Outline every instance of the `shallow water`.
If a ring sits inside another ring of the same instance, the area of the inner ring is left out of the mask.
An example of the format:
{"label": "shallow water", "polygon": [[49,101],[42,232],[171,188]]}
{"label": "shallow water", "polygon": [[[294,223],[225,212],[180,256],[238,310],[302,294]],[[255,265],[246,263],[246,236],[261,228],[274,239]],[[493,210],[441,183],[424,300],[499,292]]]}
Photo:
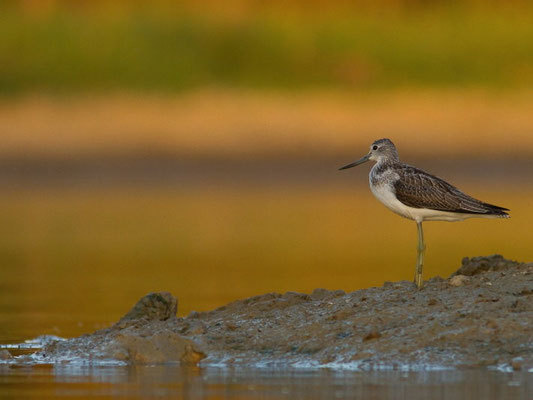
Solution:
{"label": "shallow water", "polygon": [[[382,285],[384,281],[411,280],[414,272],[416,225],[391,213],[374,199],[365,185],[352,187],[302,188],[263,188],[253,187],[233,189],[207,187],[182,190],[159,189],[143,190],[35,190],[4,193],[0,200],[0,343],[16,343],[46,333],[69,337],[104,327],[117,320],[141,297],[152,291],[169,291],[179,299],[179,315],[212,309],[234,300],[264,293],[293,291],[310,293],[315,288],[352,290]],[[490,191],[472,185],[472,193],[512,209],[512,218],[508,220],[488,220],[474,219],[459,223],[431,222],[425,224],[427,250],[424,277],[448,276],[460,266],[462,257],[499,253],[508,258],[524,261],[531,261],[532,189],[513,186]]]}
{"label": "shallow water", "polygon": [[79,398],[125,396],[134,398],[159,397],[222,399],[254,399],[277,398],[298,399],[335,398],[388,399],[485,399],[530,399],[533,394],[533,381],[530,373],[505,373],[494,371],[438,371],[416,372],[387,371],[383,372],[363,372],[320,370],[282,370],[199,368],[183,368],[173,365],[162,366],[100,367],[81,365],[66,365],[14,368],[0,366],[0,396],[13,398],[44,397],[75,397]]}

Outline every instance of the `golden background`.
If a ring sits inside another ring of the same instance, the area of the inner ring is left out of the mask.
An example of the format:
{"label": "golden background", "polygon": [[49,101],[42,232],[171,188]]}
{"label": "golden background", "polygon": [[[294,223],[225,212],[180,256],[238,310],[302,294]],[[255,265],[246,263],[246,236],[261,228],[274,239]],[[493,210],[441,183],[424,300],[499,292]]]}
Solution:
{"label": "golden background", "polygon": [[414,224],[391,213],[372,197],[367,186],[368,165],[340,173],[337,168],[365,155],[372,140],[387,136],[397,144],[402,159],[451,181],[469,194],[512,210],[510,220],[470,220],[459,224],[431,223],[426,225],[427,259],[424,277],[447,276],[459,267],[463,256],[498,254],[529,262],[533,142],[533,7],[526,2],[322,1],[241,1],[218,2],[64,1],[16,1],[0,3],[0,194],[0,343],[16,342],[48,332],[68,337],[111,324],[146,292],[168,290],[179,298],[179,314],[210,309],[239,298],[275,291],[309,292],[318,287],[351,291],[393,280],[413,279],[416,241]]}

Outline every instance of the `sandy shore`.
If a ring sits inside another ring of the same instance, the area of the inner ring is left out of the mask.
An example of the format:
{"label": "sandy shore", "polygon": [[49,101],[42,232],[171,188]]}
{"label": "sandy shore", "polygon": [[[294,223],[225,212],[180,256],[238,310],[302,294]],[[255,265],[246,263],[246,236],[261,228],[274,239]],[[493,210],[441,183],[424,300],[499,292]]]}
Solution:
{"label": "sandy shore", "polygon": [[533,304],[530,299],[533,292],[533,265],[507,260],[500,256],[464,258],[462,267],[448,279],[434,278],[426,282],[423,290],[416,290],[412,282],[387,282],[382,286],[349,293],[317,289],[310,294],[288,292],[284,294],[270,293],[234,302],[209,312],[193,312],[185,318],[176,318],[177,300],[168,293],[156,293],[145,296],[118,322],[110,328],[69,340],[49,340],[38,353],[13,358],[4,352],[4,362],[25,364],[67,362],[112,363],[156,363],[177,362],[196,365],[239,366],[293,368],[386,369],[420,370],[448,368],[475,368],[486,367],[507,370],[531,370],[533,366]]}

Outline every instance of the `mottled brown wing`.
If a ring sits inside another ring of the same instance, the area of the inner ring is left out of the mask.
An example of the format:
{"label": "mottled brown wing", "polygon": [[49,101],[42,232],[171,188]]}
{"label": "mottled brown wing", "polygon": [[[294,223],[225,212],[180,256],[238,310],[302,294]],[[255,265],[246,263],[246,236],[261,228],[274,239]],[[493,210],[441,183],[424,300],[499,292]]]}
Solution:
{"label": "mottled brown wing", "polygon": [[399,201],[408,206],[415,208],[424,208],[436,210],[460,213],[479,214],[501,214],[504,208],[488,204],[473,198],[469,196],[440,178],[436,177],[414,167],[405,166],[398,172],[401,178],[394,183],[396,195]]}

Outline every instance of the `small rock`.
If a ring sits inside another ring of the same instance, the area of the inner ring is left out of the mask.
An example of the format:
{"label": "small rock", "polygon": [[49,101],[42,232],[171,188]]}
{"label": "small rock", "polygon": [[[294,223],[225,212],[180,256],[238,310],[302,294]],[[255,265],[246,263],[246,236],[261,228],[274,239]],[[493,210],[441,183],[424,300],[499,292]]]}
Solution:
{"label": "small rock", "polygon": [[341,309],[328,317],[327,320],[331,321],[342,320],[347,319],[349,316],[353,315],[353,310],[347,309]]}
{"label": "small rock", "polygon": [[139,300],[134,306],[119,322],[119,323],[127,321],[142,319],[163,321],[172,318],[176,318],[177,308],[177,299],[167,292],[161,292],[157,293],[150,293]]}
{"label": "small rock", "polygon": [[470,278],[464,275],[456,275],[451,278],[450,277],[449,284],[452,286],[457,287],[462,286],[469,283],[470,282]]}
{"label": "small rock", "polygon": [[310,296],[312,300],[322,300],[326,298],[331,297],[331,292],[328,290],[321,288],[316,288],[318,289],[314,289]]}
{"label": "small rock", "polygon": [[496,255],[470,258],[466,257],[462,259],[462,265],[452,276],[464,275],[469,276],[480,274],[487,271],[497,271],[511,268],[521,265],[518,262],[506,259],[502,256],[497,254]]}
{"label": "small rock", "polygon": [[511,365],[513,369],[514,370],[516,371],[521,370],[524,364],[524,360],[523,357],[516,357],[511,360]]}
{"label": "small rock", "polygon": [[432,306],[437,304],[437,300],[435,298],[431,298],[431,300],[430,298],[427,304],[429,305],[427,306]]}
{"label": "small rock", "polygon": [[199,325],[190,330],[189,334],[192,335],[200,335],[205,333],[206,331],[205,327],[203,325]]}
{"label": "small rock", "polygon": [[290,291],[282,295],[282,298],[293,301],[307,301],[311,300],[311,296],[307,294]]}
{"label": "small rock", "polygon": [[190,340],[173,333],[167,331],[165,332],[158,332],[151,336],[143,337],[137,334],[123,333],[118,335],[109,343],[104,348],[104,353],[107,353],[109,357],[132,363],[156,363],[179,362],[183,364],[196,364],[206,356],[205,352],[199,349],[198,345]]}
{"label": "small rock", "polygon": [[231,331],[235,331],[238,327],[237,325],[233,323],[228,321],[225,325],[226,325],[226,329],[230,330]]}
{"label": "small rock", "polygon": [[123,361],[127,361],[129,360],[129,356],[128,349],[127,349],[123,347],[112,348],[113,351],[110,351],[111,358],[116,360]]}
{"label": "small rock", "polygon": [[382,336],[380,332],[376,331],[370,331],[363,339],[363,341],[366,341],[379,338]]}
{"label": "small rock", "polygon": [[4,349],[2,350],[0,350],[0,360],[8,360],[13,358],[13,357],[9,351]]}
{"label": "small rock", "polygon": [[494,330],[498,330],[499,328],[499,327],[498,323],[494,320],[490,319],[492,320],[488,320],[485,325],[487,325],[485,326]]}
{"label": "small rock", "polygon": [[351,357],[351,361],[352,360],[356,361],[354,360],[370,359],[374,354],[370,352],[358,352]]}

